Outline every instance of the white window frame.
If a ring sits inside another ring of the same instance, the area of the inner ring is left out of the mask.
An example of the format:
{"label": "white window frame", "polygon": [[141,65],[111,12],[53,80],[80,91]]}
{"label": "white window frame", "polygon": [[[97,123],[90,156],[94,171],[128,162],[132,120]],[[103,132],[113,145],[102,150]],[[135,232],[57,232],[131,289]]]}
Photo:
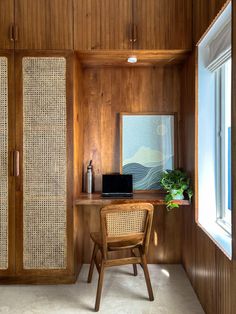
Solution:
{"label": "white window frame", "polygon": [[225,141],[228,135],[226,135],[225,118],[225,112],[226,114],[225,105],[225,88],[226,84],[225,79],[225,74],[226,72],[225,65],[228,60],[226,60],[215,72],[215,89],[216,93],[215,97],[216,113],[216,170],[217,177],[216,175],[217,182],[216,183],[217,197],[216,220],[219,226],[223,228],[227,233],[231,234],[232,227],[231,220],[231,210],[227,209],[228,199],[228,177],[227,173],[228,169],[228,160],[226,160],[226,152],[227,144]]}

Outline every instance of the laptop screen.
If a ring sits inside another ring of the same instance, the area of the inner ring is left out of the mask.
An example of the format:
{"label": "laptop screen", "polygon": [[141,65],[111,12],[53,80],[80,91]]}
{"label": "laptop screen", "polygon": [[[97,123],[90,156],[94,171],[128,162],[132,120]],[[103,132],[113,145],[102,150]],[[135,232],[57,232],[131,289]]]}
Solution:
{"label": "laptop screen", "polygon": [[105,174],[107,175],[103,175],[102,180],[102,193],[105,194],[128,194],[133,193],[133,184],[132,175],[111,174],[110,174]]}

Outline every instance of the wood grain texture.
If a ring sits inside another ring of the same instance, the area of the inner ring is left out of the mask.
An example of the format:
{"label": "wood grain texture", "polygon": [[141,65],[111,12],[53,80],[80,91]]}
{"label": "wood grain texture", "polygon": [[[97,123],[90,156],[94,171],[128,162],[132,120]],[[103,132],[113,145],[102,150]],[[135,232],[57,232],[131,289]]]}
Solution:
{"label": "wood grain texture", "polygon": [[[74,98],[73,105],[73,163],[74,161],[73,170],[74,179],[73,186],[73,200],[77,199],[82,190],[83,163],[83,83],[83,75],[80,64],[77,58],[74,58],[73,71],[74,76],[73,81],[73,94]],[[75,274],[78,274],[82,265],[83,243],[83,217],[77,209],[75,205],[73,205],[74,231],[73,241],[74,241],[73,247],[74,251],[74,270]]]}
{"label": "wood grain texture", "polygon": [[132,0],[126,0],[74,0],[74,29],[75,33],[74,40],[74,46],[75,50],[85,50],[108,49],[130,49],[132,45],[129,39],[130,35],[130,29],[132,17]]}
{"label": "wood grain texture", "polygon": [[192,0],[186,0],[123,0],[74,0],[74,18],[75,40],[74,44],[75,50],[126,49],[180,49],[191,49],[192,45]]}
{"label": "wood grain texture", "polygon": [[228,0],[196,0],[198,1],[193,1],[193,40],[195,44],[197,43],[203,34],[224,5],[227,1]]}
{"label": "wood grain texture", "polygon": [[13,49],[14,47],[14,42],[10,40],[10,26],[13,25],[14,21],[14,0],[1,0],[0,3],[0,49]]}
{"label": "wood grain texture", "polygon": [[[144,202],[151,203],[154,205],[164,205],[165,203],[164,199],[166,194],[148,193],[136,193],[130,198],[116,198],[118,199],[106,197],[108,198],[106,198],[102,197],[100,193],[86,194],[88,193],[81,193],[75,201],[75,205],[96,205],[103,206],[111,204],[114,204],[122,202],[123,203]],[[187,200],[176,200],[174,202],[180,205],[185,206],[190,204],[191,203]]]}
{"label": "wood grain texture", "polygon": [[72,0],[33,0],[35,1],[27,0],[15,0],[15,23],[18,30],[18,39],[15,43],[15,47],[18,49],[73,49],[73,12]]}
{"label": "wood grain texture", "polygon": [[102,173],[119,172],[120,158],[120,141],[119,136],[120,132],[119,128],[120,120],[119,113],[124,112],[143,113],[141,112],[170,113],[179,113],[180,99],[180,70],[178,66],[168,67],[124,68],[92,68],[84,69],[84,144],[84,169],[87,165],[89,160],[93,159],[95,180],[95,191],[101,191],[101,177]]}
{"label": "wood grain texture", "polygon": [[[83,67],[100,66],[122,66],[126,67],[129,66],[133,67],[142,66],[159,66],[172,65],[182,63],[186,59],[190,52],[186,50],[97,50],[95,51],[78,51],[77,55]],[[134,56],[137,58],[137,63],[133,64],[127,62],[128,57],[131,57]]]}
{"label": "wood grain texture", "polygon": [[134,23],[137,28],[137,39],[134,45],[135,49],[192,49],[192,1],[186,0],[158,0],[160,1],[152,0],[133,0],[134,4]]}

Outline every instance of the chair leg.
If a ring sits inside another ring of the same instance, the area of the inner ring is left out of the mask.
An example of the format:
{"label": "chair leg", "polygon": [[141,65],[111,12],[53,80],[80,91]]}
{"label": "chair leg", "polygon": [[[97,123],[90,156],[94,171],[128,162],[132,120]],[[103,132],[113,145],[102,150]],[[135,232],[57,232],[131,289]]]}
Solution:
{"label": "chair leg", "polygon": [[140,254],[141,256],[143,269],[145,277],[145,279],[146,283],[149,296],[149,300],[152,301],[154,300],[153,292],[151,283],[148,269],[147,264],[146,257],[145,253],[144,255],[140,249]]}
{"label": "chair leg", "polygon": [[104,272],[104,262],[102,259],[101,263],[101,267],[99,275],[97,291],[95,307],[95,311],[97,312],[99,311],[101,296],[103,284]]}
{"label": "chair leg", "polygon": [[87,282],[90,283],[91,283],[93,274],[94,266],[95,262],[95,258],[97,254],[98,250],[98,246],[95,242],[94,247],[92,257],[91,259],[89,272]]}
{"label": "chair leg", "polygon": [[137,265],[135,264],[133,264],[133,268],[134,276],[137,276],[138,272],[137,271]]}
{"label": "chair leg", "polygon": [[[137,276],[138,272],[137,271],[137,265],[135,264],[133,264],[133,270],[134,276]],[[135,258],[135,254],[133,250],[131,248],[131,256],[134,256]]]}

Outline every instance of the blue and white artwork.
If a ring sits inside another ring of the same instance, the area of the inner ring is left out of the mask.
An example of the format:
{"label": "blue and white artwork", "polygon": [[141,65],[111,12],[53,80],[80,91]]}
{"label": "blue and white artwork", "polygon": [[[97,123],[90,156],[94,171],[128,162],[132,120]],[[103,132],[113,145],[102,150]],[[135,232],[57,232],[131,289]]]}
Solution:
{"label": "blue and white artwork", "polygon": [[122,174],[132,174],[133,178],[134,190],[155,190],[160,189],[160,177],[164,169],[174,169],[174,115],[137,115],[123,114],[121,118],[122,120]]}

